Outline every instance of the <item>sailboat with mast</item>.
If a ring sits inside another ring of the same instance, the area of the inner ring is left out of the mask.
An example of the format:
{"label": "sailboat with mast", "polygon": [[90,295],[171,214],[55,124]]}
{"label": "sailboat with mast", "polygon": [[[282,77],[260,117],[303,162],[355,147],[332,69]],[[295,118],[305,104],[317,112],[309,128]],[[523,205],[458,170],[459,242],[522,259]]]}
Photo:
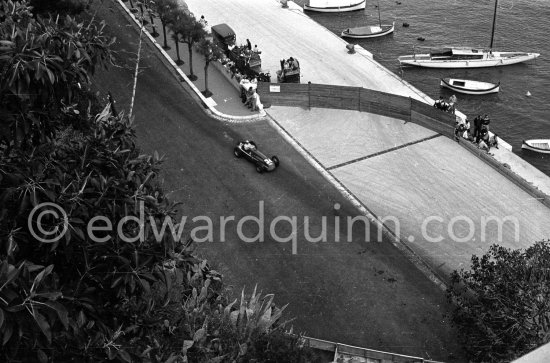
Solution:
{"label": "sailboat with mast", "polygon": [[391,33],[394,31],[394,27],[395,21],[390,25],[382,25],[381,21],[379,1],[378,2],[378,12],[379,24],[375,26],[364,26],[345,29],[347,30],[342,31],[341,36],[348,38],[357,38],[361,39],[366,38],[371,38],[383,36]]}
{"label": "sailboat with mast", "polygon": [[470,68],[493,67],[515,64],[535,59],[541,54],[538,53],[493,51],[493,45],[498,4],[498,0],[495,0],[495,4],[490,45],[488,49],[484,48],[455,47],[433,48],[426,54],[419,54],[407,55],[398,57],[400,64],[413,66],[435,68]]}

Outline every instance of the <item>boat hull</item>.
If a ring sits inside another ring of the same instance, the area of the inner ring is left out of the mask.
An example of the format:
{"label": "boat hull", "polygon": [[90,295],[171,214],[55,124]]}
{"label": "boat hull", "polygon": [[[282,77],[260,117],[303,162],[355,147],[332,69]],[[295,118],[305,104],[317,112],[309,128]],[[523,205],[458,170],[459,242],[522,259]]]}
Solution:
{"label": "boat hull", "polygon": [[[394,29],[394,23],[391,25],[383,25],[379,27],[365,27],[351,28],[342,32],[341,37],[358,39],[373,38],[382,36],[387,35],[393,33]],[[377,28],[381,31],[373,31],[372,32],[373,28]]]}
{"label": "boat hull", "polygon": [[[523,140],[522,145],[522,149],[530,150],[531,151],[541,153],[550,154],[550,140]],[[543,147],[537,147],[539,146],[545,146]],[[538,146],[536,145],[539,144]]]}
{"label": "boat hull", "polygon": [[496,52],[493,52],[491,57],[487,52],[483,58],[484,59],[472,59],[468,60],[460,59],[434,59],[428,54],[422,54],[402,56],[398,58],[401,65],[406,65],[430,68],[475,68],[494,67],[510,65],[524,62],[535,59],[540,55],[536,53]]}
{"label": "boat hull", "polygon": [[[441,80],[441,86],[452,90],[459,93],[474,95],[482,95],[499,92],[500,86],[500,82],[497,84],[491,84],[493,83],[474,81],[445,78]],[[459,84],[462,83],[462,85]]]}
{"label": "boat hull", "polygon": [[324,12],[346,12],[360,10],[365,9],[366,5],[366,0],[359,1],[345,5],[341,6],[329,4],[330,3],[326,2],[327,6],[317,5],[313,6],[306,4],[302,8],[307,11]]}

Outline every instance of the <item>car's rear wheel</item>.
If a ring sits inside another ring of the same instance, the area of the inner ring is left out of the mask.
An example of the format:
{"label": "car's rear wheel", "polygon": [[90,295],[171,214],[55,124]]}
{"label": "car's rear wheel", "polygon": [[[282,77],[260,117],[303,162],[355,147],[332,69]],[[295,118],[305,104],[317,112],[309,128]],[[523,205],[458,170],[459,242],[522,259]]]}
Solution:
{"label": "car's rear wheel", "polygon": [[238,158],[240,158],[242,155],[242,151],[237,147],[235,147],[234,150],[234,155]]}
{"label": "car's rear wheel", "polygon": [[278,167],[280,163],[280,162],[277,156],[272,156],[272,160],[276,167]]}
{"label": "car's rear wheel", "polygon": [[264,169],[263,166],[258,166],[257,165],[256,170],[258,173],[263,173]]}

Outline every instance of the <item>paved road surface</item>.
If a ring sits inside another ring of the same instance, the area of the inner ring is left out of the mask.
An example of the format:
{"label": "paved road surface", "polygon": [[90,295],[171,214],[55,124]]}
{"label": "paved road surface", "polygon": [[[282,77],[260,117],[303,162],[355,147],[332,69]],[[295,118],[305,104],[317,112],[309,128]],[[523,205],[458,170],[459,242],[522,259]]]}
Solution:
{"label": "paved road surface", "polygon": [[[228,287],[238,294],[244,286],[249,292],[256,283],[265,292],[275,293],[277,304],[290,303],[287,316],[296,318],[294,328],[311,336],[360,346],[451,361],[461,356],[454,333],[445,317],[447,310],[443,293],[427,279],[390,243],[365,243],[365,229],[372,240],[377,232],[358,225],[351,235],[352,242],[335,243],[334,217],[357,216],[357,210],[265,122],[241,124],[228,124],[209,118],[149,50],[145,49],[137,91],[135,111],[139,142],[145,152],[156,150],[167,157],[162,176],[163,185],[173,199],[183,202],[180,213],[190,217],[205,215],[217,220],[221,216],[235,216],[237,220],[246,215],[257,215],[260,201],[264,202],[266,226],[278,216],[297,216],[298,255],[291,255],[291,245],[266,237],[265,242],[248,244],[238,240],[235,225],[230,223],[226,235],[226,241],[198,245],[198,253],[206,257],[225,274]],[[117,37],[118,62],[121,66],[99,74],[95,79],[100,92],[112,91],[121,109],[127,108],[131,91],[132,61],[128,59],[137,47],[134,33],[117,11],[109,11],[105,2],[99,14],[116,27],[109,28]],[[235,141],[245,138],[256,140],[261,148],[280,157],[282,166],[274,173],[259,175],[252,165],[231,155]],[[311,235],[316,236],[322,231],[321,217],[327,216],[327,243],[304,242],[305,216],[310,218]],[[279,236],[287,236],[292,230],[282,222],[276,229]],[[245,223],[244,234],[252,236],[258,231],[253,224]],[[342,207],[335,212],[334,203],[339,203]]]}

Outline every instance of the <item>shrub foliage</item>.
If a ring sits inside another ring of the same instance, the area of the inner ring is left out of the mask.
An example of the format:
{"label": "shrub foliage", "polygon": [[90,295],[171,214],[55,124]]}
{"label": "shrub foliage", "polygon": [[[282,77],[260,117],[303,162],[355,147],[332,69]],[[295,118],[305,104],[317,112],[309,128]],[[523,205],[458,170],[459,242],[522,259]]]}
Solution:
{"label": "shrub foliage", "polygon": [[[125,362],[248,362],[268,355],[284,362],[303,362],[307,356],[299,337],[287,338],[280,320],[283,309],[273,305],[273,296],[254,292],[230,303],[224,294],[220,274],[193,254],[191,242],[168,233],[158,235],[165,221],[175,222],[177,203],[169,201],[156,181],[162,161],[158,154],[148,155],[140,153],[131,121],[122,114],[114,115],[109,104],[102,108],[96,95],[86,90],[94,70],[111,62],[110,40],[103,32],[103,24],[80,22],[68,16],[62,23],[50,18],[34,17],[27,3],[0,0],[0,9],[0,361],[67,361],[98,362],[110,360]],[[144,222],[126,222],[120,233],[95,232],[95,240],[86,227],[97,216],[106,216],[114,228],[129,216],[142,217]],[[64,210],[39,221],[36,210],[46,203],[55,204]],[[141,237],[131,242],[127,238]]]}
{"label": "shrub foliage", "polygon": [[451,278],[452,284],[448,291],[448,297],[456,306],[453,315],[453,322],[459,327],[465,348],[474,361],[493,362],[509,361],[537,347],[550,341],[550,244],[544,241],[535,244],[525,250],[512,250],[496,245],[491,246],[488,252],[481,257],[473,256],[471,270],[454,271]]}

